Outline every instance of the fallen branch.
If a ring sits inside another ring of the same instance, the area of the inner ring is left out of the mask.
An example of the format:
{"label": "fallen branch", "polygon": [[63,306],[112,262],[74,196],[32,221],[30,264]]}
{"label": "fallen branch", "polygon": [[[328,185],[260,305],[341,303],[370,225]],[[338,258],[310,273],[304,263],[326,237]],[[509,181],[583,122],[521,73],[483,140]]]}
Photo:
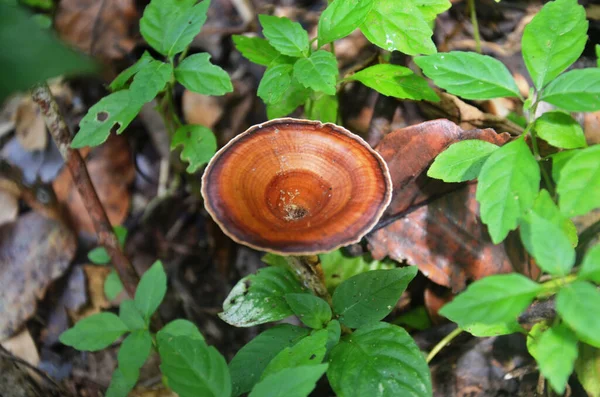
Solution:
{"label": "fallen branch", "polygon": [[134,297],[136,288],[139,281],[139,277],[132,265],[121,249],[117,238],[89,176],[86,165],[78,150],[71,149],[71,135],[54,98],[47,84],[43,83],[34,87],[32,91],[32,98],[40,108],[46,124],[68,168],[96,231],[99,244],[105,248],[129,296]]}

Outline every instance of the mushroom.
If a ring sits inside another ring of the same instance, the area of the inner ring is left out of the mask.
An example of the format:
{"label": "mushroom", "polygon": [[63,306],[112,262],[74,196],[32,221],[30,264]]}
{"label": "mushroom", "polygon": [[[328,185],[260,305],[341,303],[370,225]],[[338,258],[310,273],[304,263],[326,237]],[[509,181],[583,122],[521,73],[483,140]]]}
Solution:
{"label": "mushroom", "polygon": [[206,168],[202,180],[202,193],[206,209],[225,234],[237,242],[256,249],[290,257],[292,266],[299,272],[298,262],[309,264],[312,274],[321,267],[314,264],[316,254],[331,251],[343,246],[359,242],[376,224],[391,200],[392,184],[386,162],[361,138],[336,124],[288,118],[282,118],[256,125],[236,137],[216,153]]}

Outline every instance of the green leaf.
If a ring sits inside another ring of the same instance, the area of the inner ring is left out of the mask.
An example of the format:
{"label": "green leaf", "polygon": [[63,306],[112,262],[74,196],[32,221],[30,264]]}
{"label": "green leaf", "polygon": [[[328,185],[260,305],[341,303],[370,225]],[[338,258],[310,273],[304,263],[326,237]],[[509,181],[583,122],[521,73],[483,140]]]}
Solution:
{"label": "green leaf", "polygon": [[115,314],[108,312],[102,312],[85,318],[77,322],[74,327],[69,329],[61,334],[59,339],[63,344],[74,347],[75,349],[85,351],[95,351],[103,349],[110,345],[123,334],[128,331],[126,324]]}
{"label": "green leaf", "polygon": [[184,319],[177,319],[170,322],[161,329],[157,334],[167,334],[173,336],[185,336],[191,338],[191,339],[204,340],[203,336],[194,323]]}
{"label": "green leaf", "polygon": [[292,74],[293,66],[288,64],[283,64],[277,65],[268,68],[260,81],[257,94],[267,105],[279,102],[284,96],[287,90],[289,89],[292,82]]}
{"label": "green leaf", "polygon": [[550,221],[562,229],[562,230],[567,236],[573,247],[577,246],[578,240],[577,230],[573,222],[562,214],[554,202],[547,190],[542,189],[537,197],[532,210],[540,216]]}
{"label": "green leaf", "polygon": [[477,178],[483,165],[492,153],[498,149],[497,145],[481,140],[467,140],[455,143],[450,146],[443,152],[437,156],[427,173],[429,177],[443,180],[445,182],[464,182]]}
{"label": "green leaf", "polygon": [[585,136],[583,130],[577,121],[573,119],[570,115],[559,111],[552,111],[543,114],[542,116],[535,120],[534,128],[539,137],[543,139],[551,145],[558,148],[569,149],[583,147],[587,146]]}
{"label": "green leaf", "polygon": [[341,324],[353,328],[357,328],[369,323],[379,321],[389,314],[395,306],[410,281],[416,276],[418,269],[414,266],[387,270],[375,270],[353,276],[338,286],[333,296],[333,309]]}
{"label": "green leaf", "polygon": [[415,62],[423,71],[425,75],[433,80],[435,84],[453,94],[464,98],[481,100],[502,97],[520,97],[519,90],[511,74],[504,64],[498,60],[488,56],[470,52],[453,51],[415,58]]}
{"label": "green leaf", "polygon": [[79,131],[76,135],[71,144],[72,148],[80,148],[86,146],[97,146],[105,142],[114,126],[117,125],[117,134],[122,133],[140,111],[143,103],[137,100],[130,90],[122,90],[111,94],[103,98],[88,110],[88,112],[81,121]]}
{"label": "green leaf", "polygon": [[161,361],[160,369],[167,380],[169,388],[176,392],[181,397],[196,397],[200,396],[213,397],[231,396],[231,377],[225,359],[214,347],[208,346],[204,341],[184,336],[175,336],[168,334],[163,334],[158,337],[158,348]]}
{"label": "green leaf", "polygon": [[531,210],[525,215],[521,223],[520,232],[521,239],[526,249],[535,259],[539,267],[544,271],[556,276],[563,276],[569,273],[575,262],[576,256],[572,243],[564,228],[566,222],[571,222],[562,216],[546,190],[542,190]]}
{"label": "green leaf", "polygon": [[154,59],[146,50],[138,61],[128,68],[123,71],[113,80],[109,86],[110,91],[117,91],[126,88],[127,84],[132,77],[154,60]]}
{"label": "green leaf", "polygon": [[330,122],[331,123],[336,123],[337,121],[339,103],[336,95],[332,95],[320,94],[317,98],[313,100],[311,105],[306,112],[306,118],[313,120],[318,120],[324,123]]}
{"label": "green leaf", "polygon": [[578,275],[579,279],[592,281],[600,285],[600,244],[593,247],[587,251],[584,258],[580,269]]}
{"label": "green leaf", "polygon": [[250,37],[239,35],[231,35],[236,48],[243,56],[252,62],[264,66],[268,66],[280,56],[280,53],[265,39],[257,37]]}
{"label": "green leaf", "polygon": [[305,293],[295,293],[291,294],[286,294],[284,297],[289,306],[302,323],[311,328],[316,329],[322,329],[331,320],[332,314],[331,309],[326,301],[313,295]]}
{"label": "green leaf", "polygon": [[583,69],[572,70],[561,75],[549,84],[542,92],[540,100],[547,102],[565,110],[573,112],[590,112],[600,110],[600,68],[589,68]]}
{"label": "green leaf", "polygon": [[421,13],[426,21],[434,21],[438,14],[442,13],[447,10],[451,7],[450,1],[446,0],[412,0],[413,2]]}
{"label": "green leaf", "polygon": [[[88,258],[92,263],[100,265],[106,264],[110,263],[110,258],[106,250],[102,247],[98,247],[88,252]],[[119,247],[123,248],[125,243],[128,231],[125,227],[121,226],[114,226],[113,229],[116,235],[119,242]]]}
{"label": "green leaf", "polygon": [[567,216],[571,217],[585,214],[594,209],[600,207],[600,145],[595,145],[579,151],[567,163],[560,172],[560,176],[557,185],[557,191],[559,195],[559,205],[561,212]]}
{"label": "green leaf", "polygon": [[143,366],[151,351],[152,347],[152,338],[148,330],[139,330],[133,332],[127,336],[121,345],[117,356],[119,367],[120,368],[125,371],[134,370],[132,369],[138,370]]}
{"label": "green leaf", "polygon": [[579,355],[577,360],[575,363],[575,371],[580,382],[590,397],[600,397],[600,349],[592,347],[583,343],[579,343]]}
{"label": "green leaf", "polygon": [[574,333],[567,327],[561,324],[553,327],[547,330],[534,340],[535,346],[531,352],[537,362],[541,372],[548,380],[554,391],[561,395],[563,394],[570,375],[573,372],[574,364],[578,354],[577,339]]}
{"label": "green leaf", "polygon": [[223,69],[218,66],[214,65],[210,62],[210,54],[206,53],[195,54],[185,58],[177,67],[174,72],[177,80],[185,87],[194,92],[206,95],[220,96],[233,91],[233,87],[229,75]]}
{"label": "green leaf", "polygon": [[208,163],[217,150],[217,144],[216,137],[210,129],[201,125],[185,125],[179,127],[172,139],[171,146],[171,150],[175,149],[179,145],[183,145],[183,149],[180,156],[181,159],[189,163],[186,171],[191,174],[195,173],[199,168]]}
{"label": "green leaf", "polygon": [[121,281],[117,272],[113,269],[108,275],[104,283],[103,289],[106,297],[110,300],[114,299],[123,291],[124,287]]}
{"label": "green leaf", "polygon": [[108,389],[106,393],[106,397],[127,397],[129,393],[134,387],[139,377],[139,370],[124,370],[120,368],[116,368],[112,375],[111,382]]}
{"label": "green leaf", "polygon": [[282,54],[294,57],[308,56],[309,46],[309,41],[307,32],[302,27],[299,23],[290,21],[288,18],[265,15],[259,15],[259,20],[262,27],[264,36],[268,39],[269,43]]}
{"label": "green leaf", "polygon": [[60,75],[67,75],[86,74],[96,72],[98,68],[91,59],[71,49],[60,41],[51,31],[43,29],[31,18],[31,14],[16,4],[12,5],[0,1],[0,103],[9,95],[16,91],[29,89],[35,84]]}
{"label": "green leaf", "polygon": [[336,80],[338,73],[337,61],[334,55],[330,52],[322,50],[318,50],[310,55],[310,57],[297,60],[293,67],[293,76],[302,84],[306,87],[318,91],[323,92],[329,95],[335,95],[336,91]]}
{"label": "green leaf", "polygon": [[232,395],[236,397],[251,390],[261,377],[261,375],[271,360],[281,351],[286,348],[294,345],[308,335],[309,329],[302,328],[287,324],[280,324],[261,333],[240,349],[231,361],[229,367],[233,384],[233,391]]}
{"label": "green leaf", "polygon": [[319,19],[318,26],[318,46],[320,47],[350,34],[362,24],[373,7],[374,0],[333,0],[322,13]]}
{"label": "green leaf", "polygon": [[321,364],[319,365],[294,367],[285,369],[267,377],[257,384],[249,395],[249,397],[307,397],[315,387],[317,382],[325,372],[329,364]]}
{"label": "green leaf", "polygon": [[595,49],[595,51],[597,59],[597,65],[600,69],[600,44],[596,44]]}
{"label": "green leaf", "polygon": [[162,264],[160,260],[157,260],[143,275],[136,289],[134,301],[136,306],[147,322],[159,306],[165,295],[167,288],[167,278]]}
{"label": "green leaf", "polygon": [[422,14],[412,2],[406,1],[399,3],[395,0],[377,0],[373,7],[360,27],[361,31],[370,42],[385,50],[390,51],[398,50],[409,55],[428,54],[436,53],[436,48],[431,38],[432,32],[428,22],[424,19]]}
{"label": "green leaf", "polygon": [[364,69],[349,77],[350,80],[356,80],[384,95],[403,99],[439,101],[439,97],[429,86],[425,79],[414,74],[410,69],[400,66],[388,64],[379,64]]}
{"label": "green leaf", "polygon": [[[546,84],[554,79],[563,71],[579,58],[585,46],[587,35],[588,24],[583,6],[578,5],[576,0],[558,0],[547,3],[524,29],[522,41],[522,51],[525,64],[534,83],[538,90],[542,89]],[[560,25],[555,23],[561,21]]]}
{"label": "green leaf", "polygon": [[492,324],[475,323],[467,325],[461,327],[464,331],[468,332],[474,336],[479,337],[487,337],[511,334],[524,331],[516,319],[508,322],[503,322]]}
{"label": "green leaf", "polygon": [[427,311],[424,306],[419,306],[400,315],[394,319],[393,323],[397,325],[407,326],[410,328],[417,330],[423,330],[433,327]]}
{"label": "green leaf", "polygon": [[338,320],[331,320],[327,325],[326,329],[328,332],[328,337],[327,341],[326,346],[327,353],[326,354],[325,359],[328,360],[328,356],[331,351],[338,343],[340,339],[341,335],[341,326]]}
{"label": "green leaf", "polygon": [[553,180],[557,183],[560,178],[560,173],[569,160],[579,152],[579,150],[565,150],[551,155],[552,161],[552,176]]}
{"label": "green leaf", "polygon": [[223,304],[223,312],[219,313],[219,317],[229,324],[239,327],[247,327],[273,321],[277,321],[290,316],[293,312],[285,301],[284,296],[289,293],[303,292],[301,285],[289,271],[283,268],[272,267],[259,270],[257,274],[244,277],[233,288]]}
{"label": "green leaf", "polygon": [[130,331],[142,330],[147,328],[146,324],[142,315],[135,305],[135,303],[132,299],[128,299],[121,302],[119,310],[119,316],[121,320],[125,323]]}
{"label": "green leaf", "polygon": [[556,298],[556,309],[559,314],[565,323],[571,327],[582,341],[596,347],[600,347],[600,307],[597,302],[600,302],[600,293],[594,285],[584,281],[577,281],[560,289]]}
{"label": "green leaf", "polygon": [[471,283],[466,290],[457,296],[449,303],[443,306],[439,313],[443,316],[458,324],[463,329],[473,324],[483,324],[494,325],[513,322],[517,317],[531,302],[542,289],[540,285],[524,276],[516,273],[489,276]]}
{"label": "green leaf", "polygon": [[198,35],[206,19],[207,10],[210,4],[210,0],[205,0],[195,5],[196,0],[152,0],[146,8],[140,21],[140,31],[145,40],[157,51],[171,58],[176,54],[183,51],[192,41],[194,37]]}
{"label": "green leaf", "polygon": [[167,83],[171,79],[173,72],[173,68],[171,64],[166,63],[154,60],[152,60],[141,69],[135,76],[129,88],[132,98],[135,100],[143,103],[152,101],[156,96],[160,92],[164,89]]}
{"label": "green leaf", "polygon": [[488,226],[488,230],[494,244],[498,244],[504,240],[510,231],[516,228],[519,220],[525,212],[531,208],[538,193],[540,180],[540,169],[529,148],[522,137],[503,146],[493,152],[484,164],[479,174],[476,198],[480,205],[481,220]]}
{"label": "green leaf", "polygon": [[390,261],[381,261],[373,260],[365,255],[353,257],[346,257],[340,249],[331,252],[319,255],[325,276],[326,285],[331,294],[337,286],[346,280],[358,274],[373,270],[392,269],[396,267],[394,263]]}
{"label": "green leaf", "polygon": [[306,88],[295,79],[292,79],[289,87],[283,94],[279,102],[267,104],[267,115],[269,119],[277,118],[289,115],[291,113],[299,106],[304,103],[309,97],[311,92],[312,91]]}
{"label": "green leaf", "polygon": [[360,328],[350,335],[345,336],[342,340],[333,350],[330,357],[330,367],[326,373],[332,388],[338,396],[379,396],[383,397],[402,396],[432,396],[431,376],[423,354],[408,333],[400,327],[386,323],[375,323]]}
{"label": "green leaf", "polygon": [[269,363],[262,373],[261,379],[265,378],[269,375],[276,373],[284,369],[308,365],[318,365],[323,361],[326,351],[326,345],[329,334],[327,330],[320,330],[310,335],[305,337],[297,343],[292,346],[285,348],[276,355]]}

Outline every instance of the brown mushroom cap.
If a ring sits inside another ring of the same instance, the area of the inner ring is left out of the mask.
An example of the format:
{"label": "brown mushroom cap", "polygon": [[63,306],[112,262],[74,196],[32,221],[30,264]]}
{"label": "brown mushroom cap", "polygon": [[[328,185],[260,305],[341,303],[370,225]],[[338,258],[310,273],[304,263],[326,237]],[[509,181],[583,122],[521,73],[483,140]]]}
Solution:
{"label": "brown mushroom cap", "polygon": [[283,118],[256,125],[234,138],[213,157],[206,169],[202,179],[202,192],[207,210],[224,232],[236,242],[264,251],[285,255],[308,255],[330,251],[359,241],[377,222],[391,200],[392,184],[386,163],[363,139],[334,124],[314,121]]}

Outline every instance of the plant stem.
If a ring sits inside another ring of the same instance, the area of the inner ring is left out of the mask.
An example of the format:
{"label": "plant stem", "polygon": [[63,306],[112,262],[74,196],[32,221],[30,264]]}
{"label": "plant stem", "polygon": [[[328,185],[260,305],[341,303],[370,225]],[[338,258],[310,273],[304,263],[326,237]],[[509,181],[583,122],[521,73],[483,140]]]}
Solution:
{"label": "plant stem", "polygon": [[318,255],[312,255],[308,256],[290,256],[286,257],[287,262],[290,267],[304,286],[326,301],[331,305],[332,301],[331,297],[325,285],[325,279],[323,270]]}
{"label": "plant stem", "polygon": [[476,51],[481,54],[482,50],[481,49],[481,41],[477,17],[475,4],[475,0],[468,0],[468,3],[469,7],[472,26],[473,30],[473,34],[476,45]]}
{"label": "plant stem", "polygon": [[426,363],[430,363],[435,356],[448,344],[463,331],[460,327],[458,327],[447,335],[439,342],[435,345],[426,358]]}
{"label": "plant stem", "polygon": [[46,82],[33,87],[32,97],[39,107],[52,137],[60,152],[67,166],[93,224],[96,231],[99,244],[103,246],[108,253],[112,263],[130,297],[134,297],[136,288],[140,278],[132,265],[121,249],[117,238],[90,178],[86,165],[78,150],[71,149],[71,135],[55,100]]}
{"label": "plant stem", "polygon": [[537,298],[545,298],[554,295],[560,288],[577,280],[577,275],[573,274],[558,278],[546,282],[542,284],[543,290],[538,294]]}

